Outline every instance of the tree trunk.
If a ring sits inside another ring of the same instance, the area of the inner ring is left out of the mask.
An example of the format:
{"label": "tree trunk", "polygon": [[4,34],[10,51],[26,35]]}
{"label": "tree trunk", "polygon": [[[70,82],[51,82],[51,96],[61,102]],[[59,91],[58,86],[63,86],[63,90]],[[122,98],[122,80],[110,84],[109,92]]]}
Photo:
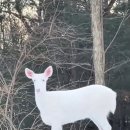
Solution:
{"label": "tree trunk", "polygon": [[128,13],[130,13],[130,9],[129,11],[130,7],[130,0],[128,0]]}
{"label": "tree trunk", "polygon": [[93,60],[95,75],[95,83],[98,84],[105,84],[104,76],[105,60],[104,46],[103,33],[103,21],[102,4],[102,0],[91,0],[91,15],[92,25],[91,29],[92,27],[93,43]]}
{"label": "tree trunk", "polygon": [[[42,15],[43,7],[43,3],[44,1],[43,0],[39,0],[39,6],[37,8],[38,20],[40,24],[42,22],[42,18],[43,14]],[[45,12],[44,11],[44,13],[45,13]]]}

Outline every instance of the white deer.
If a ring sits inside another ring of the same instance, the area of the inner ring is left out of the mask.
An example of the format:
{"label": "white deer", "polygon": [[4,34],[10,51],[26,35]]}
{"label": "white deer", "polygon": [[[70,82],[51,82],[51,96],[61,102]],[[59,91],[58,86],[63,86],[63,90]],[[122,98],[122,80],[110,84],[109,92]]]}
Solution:
{"label": "white deer", "polygon": [[62,130],[62,126],[65,124],[70,123],[76,122],[75,121],[87,118],[91,119],[95,124],[98,128],[100,130],[111,130],[111,126],[108,122],[107,118],[110,112],[114,114],[116,107],[116,94],[114,91],[107,87],[100,85],[92,85],[80,88],[74,90],[58,91],[48,91],[46,90],[46,86],[48,78],[52,76],[53,70],[52,66],[49,66],[44,72],[44,73],[37,74],[35,73],[31,70],[27,68],[26,67],[25,72],[26,76],[34,82],[35,92],[35,98],[36,104],[39,109],[41,117],[44,123],[48,125],[50,125],[52,130]]}

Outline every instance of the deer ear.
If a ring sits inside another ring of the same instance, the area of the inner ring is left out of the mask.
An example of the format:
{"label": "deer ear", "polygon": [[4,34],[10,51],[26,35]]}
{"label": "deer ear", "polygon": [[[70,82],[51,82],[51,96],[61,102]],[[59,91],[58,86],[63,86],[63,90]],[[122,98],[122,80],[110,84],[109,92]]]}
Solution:
{"label": "deer ear", "polygon": [[35,73],[31,70],[27,68],[25,70],[25,74],[29,79],[33,79],[32,78],[34,74]]}
{"label": "deer ear", "polygon": [[53,72],[53,70],[52,66],[49,66],[44,72],[45,76],[48,78],[52,76]]}

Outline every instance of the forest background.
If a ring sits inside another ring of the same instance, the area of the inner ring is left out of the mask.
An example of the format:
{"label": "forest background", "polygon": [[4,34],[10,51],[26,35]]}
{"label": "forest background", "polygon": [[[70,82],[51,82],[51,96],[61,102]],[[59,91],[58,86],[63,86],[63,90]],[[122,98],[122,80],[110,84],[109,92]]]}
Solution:
{"label": "forest background", "polygon": [[[93,61],[93,40],[91,28],[91,4],[90,0],[16,0],[1,0],[0,3],[0,128],[3,130],[33,130],[50,129],[50,127],[43,124],[40,118],[38,109],[37,109],[34,98],[34,90],[32,82],[25,77],[24,70],[27,67],[37,72],[43,72],[48,65],[52,65],[54,69],[53,77],[49,80],[47,88],[48,91],[75,89],[87,85],[95,83],[95,79]],[[116,129],[118,126],[122,130],[126,130],[130,129],[130,55],[130,0],[103,0],[103,29],[104,39],[105,61],[105,85],[111,88],[121,94],[120,108],[115,119]],[[90,129],[94,127],[90,122],[78,121],[80,122],[65,126],[66,128],[77,129]]]}

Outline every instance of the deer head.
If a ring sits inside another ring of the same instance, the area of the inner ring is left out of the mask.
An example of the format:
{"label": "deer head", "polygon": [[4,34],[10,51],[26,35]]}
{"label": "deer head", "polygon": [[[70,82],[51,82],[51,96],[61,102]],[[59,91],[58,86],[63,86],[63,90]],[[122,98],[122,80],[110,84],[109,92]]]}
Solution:
{"label": "deer head", "polygon": [[46,85],[48,78],[52,76],[53,72],[53,70],[52,66],[48,66],[50,67],[47,67],[45,71],[44,72],[44,73],[37,74],[33,72],[33,71],[27,68],[25,69],[25,73],[28,78],[31,79],[32,79],[33,83],[34,83],[35,91],[37,92],[46,91]]}

